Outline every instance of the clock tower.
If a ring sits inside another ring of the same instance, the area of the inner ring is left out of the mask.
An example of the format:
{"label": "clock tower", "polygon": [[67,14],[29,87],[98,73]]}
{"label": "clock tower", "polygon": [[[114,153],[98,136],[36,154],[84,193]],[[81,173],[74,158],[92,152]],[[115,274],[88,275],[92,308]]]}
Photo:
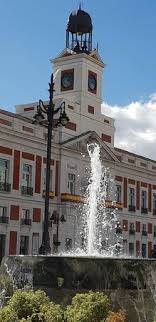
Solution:
{"label": "clock tower", "polygon": [[71,13],[69,17],[66,29],[66,47],[52,62],[53,66],[55,89],[54,99],[56,104],[62,100],[66,102],[67,111],[70,121],[66,128],[61,130],[67,138],[79,135],[89,130],[94,131],[102,138],[107,138],[107,143],[112,146],[114,142],[114,120],[102,114],[101,115],[102,92],[102,78],[103,70],[105,66],[99,54],[97,49],[93,49],[92,40],[92,33],[93,29],[92,20],[89,14],[79,8],[78,10]]}

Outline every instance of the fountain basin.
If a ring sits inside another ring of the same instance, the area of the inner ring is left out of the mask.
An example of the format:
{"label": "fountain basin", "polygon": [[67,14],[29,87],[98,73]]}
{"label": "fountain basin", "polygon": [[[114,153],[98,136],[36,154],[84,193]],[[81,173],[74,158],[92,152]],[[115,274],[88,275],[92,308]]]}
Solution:
{"label": "fountain basin", "polygon": [[64,256],[58,256],[10,256],[3,259],[2,264],[13,277],[15,283],[18,287],[22,287],[26,284],[31,284],[34,289],[44,289],[47,294],[57,303],[64,305],[70,304],[73,296],[78,292],[87,292],[91,290],[101,291],[108,294],[114,310],[122,307],[126,312],[127,316],[127,322],[153,322],[155,317],[156,307],[156,260],[123,258],[84,257]]}

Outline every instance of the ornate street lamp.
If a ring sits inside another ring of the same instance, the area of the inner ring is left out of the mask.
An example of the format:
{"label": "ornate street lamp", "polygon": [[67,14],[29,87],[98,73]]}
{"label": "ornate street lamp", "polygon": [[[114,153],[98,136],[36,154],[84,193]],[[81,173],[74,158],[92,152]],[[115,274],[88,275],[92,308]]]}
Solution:
{"label": "ornate street lamp", "polygon": [[[54,115],[60,112],[59,120],[55,123],[55,127],[60,125],[65,126],[69,120],[68,116],[66,115],[65,108],[65,102],[62,103],[59,107],[55,109],[55,105],[53,102],[54,85],[53,80],[53,73],[51,76],[51,81],[49,84],[49,105],[44,105],[43,101],[39,99],[39,104],[37,107],[37,113],[34,115],[34,119],[33,123],[35,124],[39,124],[43,125],[46,124],[48,128],[47,149],[46,170],[46,182],[45,203],[45,210],[44,223],[42,239],[42,243],[39,249],[39,254],[41,254],[45,255],[51,253],[50,241],[49,234],[48,224],[49,220],[49,201],[50,179],[50,169],[51,153],[51,149],[52,131],[54,124]],[[46,118],[45,120],[45,116],[46,114]]]}
{"label": "ornate street lamp", "polygon": [[59,212],[58,212],[54,210],[51,217],[50,216],[50,221],[52,221],[52,223],[56,225],[56,238],[53,242],[53,244],[56,246],[57,250],[59,245],[60,247],[61,242],[59,240],[59,223],[61,222],[62,224],[66,222],[66,220],[63,214],[60,216],[59,217]]}

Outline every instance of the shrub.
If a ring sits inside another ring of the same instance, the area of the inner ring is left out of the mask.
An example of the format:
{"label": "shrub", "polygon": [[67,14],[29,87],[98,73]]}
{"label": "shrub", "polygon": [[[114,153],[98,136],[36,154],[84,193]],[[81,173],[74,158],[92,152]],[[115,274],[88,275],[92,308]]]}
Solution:
{"label": "shrub", "polygon": [[32,316],[33,313],[39,313],[40,311],[40,307],[49,303],[49,299],[44,292],[39,290],[35,292],[31,291],[27,291],[19,290],[15,292],[12,297],[8,302],[9,307],[13,309],[16,313],[19,319],[25,318],[26,320],[28,316]]}
{"label": "shrub", "polygon": [[17,315],[15,311],[8,306],[4,306],[6,307],[0,309],[0,322],[19,322],[18,316]]}
{"label": "shrub", "polygon": [[110,312],[108,318],[107,316],[106,322],[125,322],[125,315],[123,311],[121,310],[118,312]]}
{"label": "shrub", "polygon": [[67,322],[100,322],[105,321],[105,320],[108,315],[109,310],[110,308],[109,304],[108,297],[102,293],[98,292],[94,292],[90,291],[89,293],[78,294],[72,299],[72,303],[71,305],[67,307],[65,315],[66,315]]}

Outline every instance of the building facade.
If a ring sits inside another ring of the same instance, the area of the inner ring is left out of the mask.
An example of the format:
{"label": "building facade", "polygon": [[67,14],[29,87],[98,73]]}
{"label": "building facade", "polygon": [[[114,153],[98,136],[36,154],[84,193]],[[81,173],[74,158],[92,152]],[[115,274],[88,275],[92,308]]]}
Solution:
{"label": "building facade", "polygon": [[[65,100],[66,106],[66,111],[70,119],[65,128],[58,127],[53,129],[52,144],[50,190],[50,201],[49,228],[52,252],[70,250],[76,246],[76,234],[80,207],[84,201],[84,193],[87,185],[86,172],[89,166],[89,157],[87,151],[87,143],[97,142],[101,149],[101,158],[104,165],[110,169],[111,174],[114,178],[114,183],[116,191],[116,204],[122,229],[124,252],[133,256],[150,257],[152,250],[156,248],[156,161],[120,149],[114,146],[114,138],[115,132],[114,119],[101,113],[102,93],[102,76],[105,65],[102,60],[97,49],[92,49],[92,22],[90,16],[80,9],[69,16],[66,32],[66,47],[55,59],[51,61],[54,75],[55,89],[54,102],[56,107]],[[0,258],[9,254],[37,254],[42,238],[44,214],[45,179],[47,139],[47,127],[32,124],[32,120],[37,108],[37,102],[16,106],[16,113],[11,113],[0,109]],[[111,200],[106,200],[107,207],[114,207]]]}

